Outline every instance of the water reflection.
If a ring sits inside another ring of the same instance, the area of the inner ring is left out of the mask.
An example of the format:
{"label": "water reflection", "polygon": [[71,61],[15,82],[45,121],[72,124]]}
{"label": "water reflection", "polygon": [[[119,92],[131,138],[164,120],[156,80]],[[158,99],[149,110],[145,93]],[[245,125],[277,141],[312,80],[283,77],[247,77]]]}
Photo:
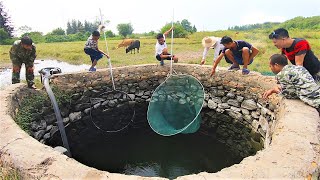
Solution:
{"label": "water reflection", "polygon": [[[65,62],[54,60],[35,60],[35,68],[34,73],[35,71],[35,76],[39,76],[41,75],[37,72],[41,69],[47,67],[59,67],[62,71],[64,73],[74,72],[83,71],[88,71],[88,70],[90,67],[90,65],[84,65],[86,64],[78,65],[73,65]],[[8,69],[4,69],[4,70],[0,72],[0,89],[4,89],[4,88],[12,83],[11,79],[12,77],[12,69],[10,68]],[[20,75],[20,79],[22,80],[25,80],[25,68],[23,64]]]}

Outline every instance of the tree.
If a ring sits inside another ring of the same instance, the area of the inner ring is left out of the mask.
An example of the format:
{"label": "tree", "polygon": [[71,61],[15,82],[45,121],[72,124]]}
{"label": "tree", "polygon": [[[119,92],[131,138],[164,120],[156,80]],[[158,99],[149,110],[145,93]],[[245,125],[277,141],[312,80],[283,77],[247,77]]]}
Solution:
{"label": "tree", "polygon": [[197,29],[194,24],[192,31],[194,32],[192,33],[197,32]]}
{"label": "tree", "polygon": [[77,25],[77,29],[76,27],[77,31],[77,32],[81,32],[81,33],[85,32],[84,29],[84,27],[82,23],[78,20]]}
{"label": "tree", "polygon": [[131,35],[132,34],[134,29],[133,28],[131,24],[132,23],[128,23],[126,24],[118,24],[117,27],[119,34],[125,37],[127,37],[127,35]]}
{"label": "tree", "polygon": [[73,34],[73,29],[72,31],[71,23],[69,22],[67,22],[67,28],[66,33],[69,34]]}
{"label": "tree", "polygon": [[0,28],[1,28],[10,36],[8,37],[13,37],[13,33],[14,29],[11,23],[10,18],[6,12],[4,11],[4,7],[2,3],[2,1],[0,1]]}
{"label": "tree", "polygon": [[105,32],[106,37],[115,37],[115,34],[110,30],[109,30]]}
{"label": "tree", "polygon": [[54,35],[65,35],[65,30],[62,29],[62,28],[59,28],[55,29],[49,34]]}
{"label": "tree", "polygon": [[24,34],[32,31],[32,28],[26,25],[22,26],[21,25],[18,29],[18,31],[21,33],[19,34]]}
{"label": "tree", "polygon": [[188,32],[192,33],[193,31],[193,29],[190,22],[186,19],[183,19],[180,24],[181,24],[184,29]]}

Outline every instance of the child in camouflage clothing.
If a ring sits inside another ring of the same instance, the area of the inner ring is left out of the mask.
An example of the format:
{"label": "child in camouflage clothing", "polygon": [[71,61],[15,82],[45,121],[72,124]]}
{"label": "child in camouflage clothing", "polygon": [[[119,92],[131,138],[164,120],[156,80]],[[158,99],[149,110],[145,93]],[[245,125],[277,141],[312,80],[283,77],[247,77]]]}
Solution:
{"label": "child in camouflage clothing", "polygon": [[275,54],[270,57],[270,62],[269,66],[273,73],[276,74],[277,81],[280,83],[281,87],[278,86],[267,91],[263,95],[264,100],[270,95],[274,93],[280,93],[287,98],[291,99],[294,98],[298,98],[309,105],[317,109],[320,114],[320,87],[315,81],[309,72],[302,66],[288,65],[288,61],[286,56],[279,54]]}

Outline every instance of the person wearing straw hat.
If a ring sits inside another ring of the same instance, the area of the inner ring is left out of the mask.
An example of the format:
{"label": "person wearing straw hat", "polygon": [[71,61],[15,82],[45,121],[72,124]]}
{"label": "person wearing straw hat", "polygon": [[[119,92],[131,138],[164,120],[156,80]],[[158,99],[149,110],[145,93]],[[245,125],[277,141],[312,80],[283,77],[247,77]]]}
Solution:
{"label": "person wearing straw hat", "polygon": [[227,62],[228,63],[233,64],[227,69],[230,70],[239,70],[240,66],[238,65],[243,65],[242,72],[243,75],[246,75],[250,73],[250,69],[249,71],[248,66],[249,65],[253,62],[254,57],[259,53],[259,50],[255,47],[246,41],[240,40],[235,41],[231,38],[227,36],[222,37],[222,38],[220,43],[224,45],[225,48],[223,49],[221,53],[216,60],[213,65],[211,76],[215,75],[215,70],[222,58],[224,56]]}
{"label": "person wearing straw hat", "polygon": [[98,41],[100,37],[100,35],[99,31],[95,30],[96,31],[93,31],[91,35],[88,39],[85,45],[84,50],[85,53],[90,56],[92,64],[89,70],[90,71],[96,71],[96,69],[95,67],[99,59],[101,59],[103,56],[104,55],[108,58],[109,58],[108,54],[107,54],[98,48]]}
{"label": "person wearing straw hat", "polygon": [[221,40],[221,38],[215,37],[214,36],[208,37],[209,36],[202,38],[202,45],[204,48],[202,60],[201,59],[200,65],[201,65],[205,64],[206,60],[206,57],[210,48],[214,49],[215,50],[214,54],[214,58],[213,60],[214,62],[222,51],[224,47],[220,42]]}
{"label": "person wearing straw hat", "polygon": [[155,55],[157,60],[160,61],[160,65],[163,66],[164,64],[164,60],[171,60],[171,56],[173,61],[174,60],[175,63],[178,62],[178,57],[174,56],[176,55],[170,55],[172,54],[168,53],[167,43],[166,45],[165,39],[168,35],[173,29],[173,27],[172,27],[164,33],[162,35],[161,33],[157,35],[157,42],[155,46]]}

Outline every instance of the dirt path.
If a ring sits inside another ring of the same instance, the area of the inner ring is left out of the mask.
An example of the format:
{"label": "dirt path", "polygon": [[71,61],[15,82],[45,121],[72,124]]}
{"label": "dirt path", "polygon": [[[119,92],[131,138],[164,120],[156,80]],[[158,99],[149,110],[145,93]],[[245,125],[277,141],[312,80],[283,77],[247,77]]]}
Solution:
{"label": "dirt path", "polygon": [[179,62],[190,62],[191,60],[195,61],[194,60],[199,61],[199,63],[200,63],[202,56],[202,51],[193,52],[189,51],[185,51],[187,52],[181,52],[176,54],[179,59]]}

